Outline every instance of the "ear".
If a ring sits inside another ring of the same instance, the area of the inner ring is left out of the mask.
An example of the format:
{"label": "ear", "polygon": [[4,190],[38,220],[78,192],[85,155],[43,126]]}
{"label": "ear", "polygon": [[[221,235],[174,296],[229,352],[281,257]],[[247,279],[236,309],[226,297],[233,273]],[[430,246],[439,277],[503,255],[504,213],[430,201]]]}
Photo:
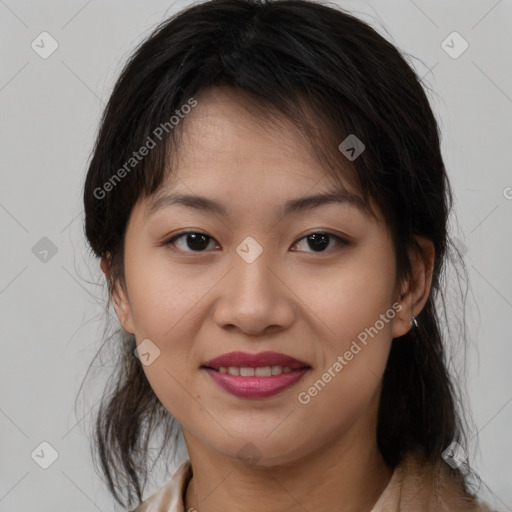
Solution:
{"label": "ear", "polygon": [[435,252],[434,244],[431,240],[424,237],[417,236],[416,240],[419,247],[416,246],[408,253],[411,261],[412,273],[411,277],[404,285],[399,299],[402,309],[396,313],[393,325],[393,338],[399,337],[407,333],[411,328],[412,315],[416,316],[420,313],[429,297],[431,287]]}
{"label": "ear", "polygon": [[112,296],[112,302],[118,318],[124,330],[131,334],[135,334],[132,311],[127,294],[123,287],[122,283],[114,280],[112,274],[110,264],[110,254],[101,258],[100,266],[109,284],[109,289]]}

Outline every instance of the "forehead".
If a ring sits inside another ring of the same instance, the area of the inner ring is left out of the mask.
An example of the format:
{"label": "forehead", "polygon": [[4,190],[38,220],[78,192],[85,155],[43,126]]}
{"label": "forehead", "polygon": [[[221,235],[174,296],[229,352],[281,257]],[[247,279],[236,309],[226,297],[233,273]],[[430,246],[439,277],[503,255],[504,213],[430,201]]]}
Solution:
{"label": "forehead", "polygon": [[283,115],[275,112],[271,115],[230,88],[216,87],[206,91],[197,99],[198,104],[185,120],[181,141],[175,155],[175,166],[178,171],[193,172],[196,166],[207,165],[217,167],[216,171],[235,172],[241,169],[245,171],[253,170],[262,174],[270,169],[274,175],[281,170],[290,171],[282,166],[289,166],[298,171],[309,169],[309,175],[322,173],[321,167],[315,156],[312,146],[294,124]]}
{"label": "forehead", "polygon": [[[166,186],[200,182],[206,187],[209,183],[226,186],[237,182],[241,192],[247,186],[250,190],[279,187],[274,192],[283,190],[301,192],[305,188],[334,182],[320,161],[313,142],[287,117],[275,111],[270,114],[264,107],[229,87],[219,86],[205,90],[196,99],[198,104],[184,119],[180,131],[179,143],[170,155]],[[340,152],[339,164],[346,167],[345,171],[341,170],[337,185],[355,191],[353,184],[353,170],[348,161],[344,162]]]}
{"label": "forehead", "polygon": [[[309,206],[338,203],[352,206],[364,214],[363,201],[356,188],[351,184],[350,175],[353,171],[348,169],[345,177],[342,169],[337,182],[325,170],[311,144],[300,130],[286,116],[277,114],[266,115],[259,105],[249,102],[230,88],[216,87],[207,90],[197,97],[197,105],[185,118],[180,135],[180,141],[170,160],[170,171],[163,185],[151,199],[147,209],[148,216],[161,208],[173,204],[183,205],[215,214],[227,214],[226,209],[219,205],[223,202],[228,203],[237,211],[257,206],[275,208],[280,207],[283,215],[294,211],[305,210]],[[334,193],[339,197],[321,198],[317,196]],[[340,165],[344,160],[340,153]],[[306,196],[306,200],[296,201]]]}

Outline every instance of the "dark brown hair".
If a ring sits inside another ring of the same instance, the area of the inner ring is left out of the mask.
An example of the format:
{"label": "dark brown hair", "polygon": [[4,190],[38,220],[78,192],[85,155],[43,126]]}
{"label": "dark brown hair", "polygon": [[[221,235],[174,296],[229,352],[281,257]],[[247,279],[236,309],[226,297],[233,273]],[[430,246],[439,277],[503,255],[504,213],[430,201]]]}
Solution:
{"label": "dark brown hair", "polygon": [[[316,150],[331,177],[351,176],[369,206],[369,197],[374,199],[383,213],[394,240],[398,280],[403,283],[412,273],[407,251],[414,246],[416,234],[429,238],[436,248],[431,293],[418,318],[419,326],[393,342],[383,379],[377,434],[379,447],[386,462],[394,468],[408,452],[420,452],[430,461],[439,461],[443,450],[454,440],[466,446],[459,393],[448,372],[445,344],[453,334],[440,332],[446,317],[444,265],[448,259],[464,267],[459,251],[448,236],[448,220],[452,205],[452,195],[441,153],[439,129],[421,81],[400,51],[369,25],[336,6],[305,0],[213,0],[191,6],[162,23],[135,51],[121,73],[105,109],[86,178],[84,190],[85,234],[95,256],[109,258],[112,274],[108,289],[123,281],[123,244],[128,218],[136,201],[157,191],[166,176],[170,152],[177,150],[180,131],[186,127],[186,119],[165,133],[169,135],[119,180],[113,183],[112,178],[154,134],[156,128],[165,124],[189,100],[214,85],[227,85],[267,115],[283,113],[300,128]],[[120,505],[130,506],[141,499],[148,475],[149,441],[159,428],[163,432],[162,448],[175,447],[180,426],[163,407],[149,385],[135,352],[135,337],[124,332],[114,338],[118,352],[115,371],[106,387],[96,420],[93,443],[110,490]],[[365,143],[366,150],[350,164],[337,146],[351,133]]]}

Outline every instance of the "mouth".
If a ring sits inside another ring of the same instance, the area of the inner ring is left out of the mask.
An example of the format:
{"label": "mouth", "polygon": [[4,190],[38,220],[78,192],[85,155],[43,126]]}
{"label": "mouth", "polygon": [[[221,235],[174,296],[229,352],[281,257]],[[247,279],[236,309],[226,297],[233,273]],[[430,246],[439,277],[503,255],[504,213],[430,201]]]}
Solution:
{"label": "mouth", "polygon": [[268,398],[282,392],[295,384],[308,372],[312,369],[311,365],[287,355],[271,352],[264,352],[256,354],[233,352],[218,357],[203,364],[201,368],[207,372],[215,383],[225,391],[239,398],[254,399]]}
{"label": "mouth", "polygon": [[223,374],[228,374],[233,376],[250,377],[270,377],[310,368],[312,367],[307,365],[297,368],[293,368],[286,366],[274,365],[272,366],[250,367],[239,366],[241,367],[232,366],[226,367],[221,366],[217,368],[208,366],[202,366],[202,368],[208,369]]}
{"label": "mouth", "polygon": [[[209,368],[224,373],[229,373],[233,375],[252,376],[266,376],[277,375],[306,367],[311,368],[309,364],[291,356],[275,352],[267,351],[254,354],[245,352],[230,352],[203,363],[202,367]],[[251,370],[257,370],[260,374],[251,373]]]}

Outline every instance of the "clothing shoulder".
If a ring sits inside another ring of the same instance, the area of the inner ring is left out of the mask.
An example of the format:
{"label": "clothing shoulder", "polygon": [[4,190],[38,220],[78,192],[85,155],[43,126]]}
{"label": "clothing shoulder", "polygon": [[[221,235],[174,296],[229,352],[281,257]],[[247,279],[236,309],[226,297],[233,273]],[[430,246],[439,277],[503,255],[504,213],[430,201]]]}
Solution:
{"label": "clothing shoulder", "polygon": [[[419,512],[495,512],[486,505],[466,492],[460,474],[454,471],[443,461],[436,463],[429,462],[417,455],[407,454],[396,468],[390,484],[371,512],[395,512],[401,510],[412,510]],[[156,492],[139,505],[133,512],[185,512],[185,506],[183,496],[192,475],[190,460],[186,460],[176,471],[172,477]]]}
{"label": "clothing shoulder", "polygon": [[187,460],[181,464],[170,479],[157,491],[145,500],[135,509],[131,512],[184,512],[185,507],[183,497],[185,490],[192,475],[190,460]]}
{"label": "clothing shoulder", "polygon": [[429,462],[417,455],[408,454],[397,468],[400,491],[399,509],[404,510],[420,510],[424,512],[494,512],[486,504],[479,501],[477,497],[471,495],[466,491],[461,473],[453,469],[443,460],[436,463]]}

